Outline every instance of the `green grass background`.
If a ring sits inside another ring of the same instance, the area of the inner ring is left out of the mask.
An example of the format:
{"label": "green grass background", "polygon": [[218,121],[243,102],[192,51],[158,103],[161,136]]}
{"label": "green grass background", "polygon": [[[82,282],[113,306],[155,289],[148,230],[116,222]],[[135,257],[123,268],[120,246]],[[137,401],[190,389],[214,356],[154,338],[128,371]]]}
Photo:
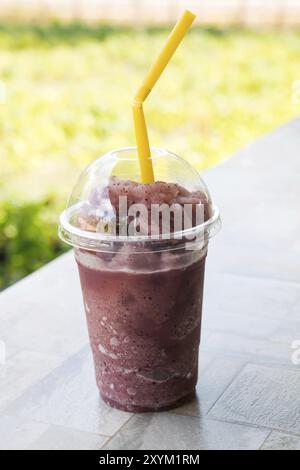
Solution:
{"label": "green grass background", "polygon": [[[0,289],[34,270],[64,250],[56,235],[57,217],[81,169],[96,157],[115,147],[132,145],[134,141],[131,111],[132,97],[153,58],[166,38],[169,28],[135,28],[52,23],[44,25],[0,24],[0,143]],[[288,120],[298,112],[291,99],[293,82],[300,78],[299,61],[300,32],[277,31],[259,32],[231,29],[225,30],[194,28],[188,35],[149,98],[145,106],[151,144],[164,147],[181,155],[199,170],[214,165],[254,139]]]}

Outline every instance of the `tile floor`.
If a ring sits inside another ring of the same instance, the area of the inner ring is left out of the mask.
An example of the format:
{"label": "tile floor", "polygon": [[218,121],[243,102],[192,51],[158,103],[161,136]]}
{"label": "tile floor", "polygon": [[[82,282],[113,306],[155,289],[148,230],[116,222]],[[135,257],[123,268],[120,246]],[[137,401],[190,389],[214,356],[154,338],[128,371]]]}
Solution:
{"label": "tile floor", "polygon": [[300,139],[300,118],[260,139],[223,164],[206,172],[205,179],[222,211],[223,230],[210,244],[207,269],[197,396],[193,402],[166,413],[135,415],[111,409],[101,402],[96,388],[76,268],[72,253],[66,254],[0,294],[0,340],[5,341],[7,348],[7,363],[0,366],[0,448],[23,449],[243,449],[300,449],[300,355],[291,345],[300,344],[300,248],[299,237],[300,161],[298,154]]}

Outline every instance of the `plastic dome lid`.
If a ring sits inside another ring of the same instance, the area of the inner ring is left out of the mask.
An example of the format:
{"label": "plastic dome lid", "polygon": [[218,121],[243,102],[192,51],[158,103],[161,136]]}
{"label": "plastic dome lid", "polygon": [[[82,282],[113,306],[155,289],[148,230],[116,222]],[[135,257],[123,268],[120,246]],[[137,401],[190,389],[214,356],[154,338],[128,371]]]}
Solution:
{"label": "plastic dome lid", "polygon": [[[102,247],[112,243],[129,244],[144,244],[153,240],[149,232],[141,231],[132,235],[119,230],[113,233],[107,230],[107,225],[116,220],[120,223],[118,204],[115,199],[117,195],[127,196],[129,201],[128,208],[133,204],[165,204],[183,204],[188,203],[204,205],[204,217],[200,224],[194,224],[191,228],[172,231],[172,238],[181,238],[189,232],[201,231],[206,241],[219,231],[221,223],[218,209],[213,203],[207,187],[197,171],[183,159],[175,154],[160,148],[151,148],[152,160],[156,183],[148,185],[140,183],[140,169],[136,147],[129,147],[114,150],[98,158],[83,170],[71,194],[66,208],[60,216],[59,234],[60,238],[67,243],[78,248],[102,251]],[[164,233],[164,239],[169,238]]]}

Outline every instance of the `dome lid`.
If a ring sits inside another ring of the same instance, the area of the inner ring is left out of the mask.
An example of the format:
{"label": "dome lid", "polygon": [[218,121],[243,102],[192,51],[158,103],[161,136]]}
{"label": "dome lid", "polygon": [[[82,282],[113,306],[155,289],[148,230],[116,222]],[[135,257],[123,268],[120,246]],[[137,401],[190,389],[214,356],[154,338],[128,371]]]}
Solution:
{"label": "dome lid", "polygon": [[[151,184],[141,184],[139,163],[136,146],[114,150],[98,158],[83,170],[71,194],[66,208],[61,215],[60,220],[59,234],[62,240],[71,245],[79,248],[103,251],[102,246],[113,243],[128,244],[133,243],[138,244],[153,243],[154,236],[151,231],[154,227],[153,218],[150,222],[150,207],[171,207],[175,208],[191,206],[190,220],[191,226],[178,228],[172,217],[170,230],[166,230],[156,227],[156,234],[162,236],[166,240],[170,238],[181,238],[192,232],[201,231],[206,241],[220,230],[220,222],[219,211],[213,203],[207,187],[197,171],[187,162],[175,154],[160,148],[151,148],[151,155],[156,182]],[[195,207],[202,207],[202,219],[196,221],[194,211]],[[120,213],[124,198],[126,198],[125,216]],[[144,219],[138,210],[145,208]],[[139,216],[139,227],[136,226],[137,216],[137,212]],[[130,224],[133,231],[127,230]],[[145,227],[145,223],[149,222],[149,226]]]}

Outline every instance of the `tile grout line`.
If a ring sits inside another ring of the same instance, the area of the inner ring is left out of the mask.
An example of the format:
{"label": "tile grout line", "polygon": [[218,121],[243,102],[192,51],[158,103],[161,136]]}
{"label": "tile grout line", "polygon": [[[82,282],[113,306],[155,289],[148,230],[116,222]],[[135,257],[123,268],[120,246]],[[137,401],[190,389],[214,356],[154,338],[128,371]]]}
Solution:
{"label": "tile grout line", "polygon": [[296,439],[300,440],[300,433],[298,434],[294,434],[287,431],[284,431],[276,429],[272,429],[271,431],[266,438],[259,449],[260,450],[265,450],[260,448],[262,447],[273,432],[276,432],[284,434],[292,438],[298,438]]}
{"label": "tile grout line", "polygon": [[[249,364],[247,363],[246,362],[241,365],[233,376],[230,381],[225,387],[220,394],[206,412],[205,412],[203,417],[206,417],[217,402],[223,395],[236,378],[244,368],[245,367]],[[201,415],[186,415],[180,414],[180,416],[192,417],[201,418]],[[172,414],[179,415],[179,413],[172,412],[172,410],[168,411]]]}
{"label": "tile grout line", "polygon": [[103,437],[109,439],[107,438],[113,437],[112,436],[96,432],[88,431],[81,429],[68,426],[64,424],[58,424],[47,421],[41,420],[34,418],[28,417],[24,417],[17,414],[8,413],[1,411],[0,416],[5,416],[22,420],[28,421],[32,423],[39,424],[44,424],[48,426],[58,427],[63,429],[75,431],[84,434],[88,434],[90,435]]}
{"label": "tile grout line", "polygon": [[[224,394],[232,384],[237,377],[242,371],[244,369],[249,365],[252,365],[260,367],[262,366],[271,369],[278,369],[279,367],[273,364],[268,364],[266,365],[262,364],[258,364],[254,362],[245,362],[234,376],[230,382],[225,388],[221,394],[215,401],[213,404],[206,413],[207,416],[210,412],[211,412],[213,407],[215,406],[217,402]],[[295,368],[281,367],[286,371],[291,371],[300,373],[300,370],[294,369]],[[269,428],[272,429],[274,428]]]}
{"label": "tile grout line", "polygon": [[217,402],[224,394],[227,390],[232,384],[237,377],[248,364],[247,361],[240,366],[229,382],[225,387],[223,390],[206,412],[204,416],[208,416],[213,407],[215,406]]}
{"label": "tile grout line", "polygon": [[266,437],[260,446],[258,450],[263,450],[262,448],[271,435],[273,431],[274,430],[271,430]]}
{"label": "tile grout line", "polygon": [[236,421],[233,419],[229,419],[213,417],[209,417],[206,419],[213,421],[218,422],[235,424],[237,425],[249,427],[256,429],[263,430],[268,430],[271,432],[275,431],[281,433],[288,434],[294,437],[300,438],[300,433],[298,434],[292,433],[288,431],[281,429],[277,427],[271,427],[266,425],[262,425],[246,422],[248,421]]}
{"label": "tile grout line", "polygon": [[110,442],[123,428],[124,427],[130,422],[130,420],[134,418],[135,414],[131,414],[131,415],[120,427],[113,435],[109,436],[108,437],[107,441],[100,447],[100,450]]}

